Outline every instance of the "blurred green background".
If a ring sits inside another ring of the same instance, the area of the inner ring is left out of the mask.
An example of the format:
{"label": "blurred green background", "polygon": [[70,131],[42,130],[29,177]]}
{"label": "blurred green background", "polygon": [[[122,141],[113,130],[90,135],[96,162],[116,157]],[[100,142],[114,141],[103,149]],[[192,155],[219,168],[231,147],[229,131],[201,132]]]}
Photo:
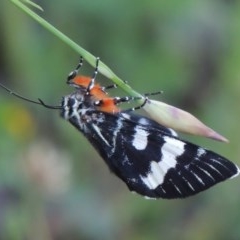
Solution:
{"label": "blurred green background", "polygon": [[[58,112],[27,103],[13,97],[0,88],[0,239],[72,240],[79,239],[122,239],[141,240],[145,239],[184,240],[240,240],[240,178],[222,183],[196,196],[182,200],[166,200],[150,201],[130,193],[124,184],[109,172],[106,166],[83,136],[68,123],[60,119]],[[100,57],[114,72],[139,92],[150,92],[163,89],[164,94],[156,98],[190,112],[230,140],[230,144],[220,143],[198,137],[182,136],[185,138],[215,151],[240,164],[240,131],[239,127],[240,111],[240,0],[211,0],[193,1],[189,0],[115,1],[105,0],[97,1],[69,0],[48,1],[40,0],[36,1],[46,10],[39,14],[93,54]],[[36,23],[8,1],[2,0],[0,6],[0,81],[24,96],[35,99],[39,97],[49,104],[59,104],[61,97],[73,91],[66,84],[66,76],[77,64],[79,56],[67,46]],[[80,72],[92,75],[93,69],[86,64]],[[100,82],[104,85],[110,83],[100,75]],[[119,90],[113,90],[113,94],[126,95]]]}

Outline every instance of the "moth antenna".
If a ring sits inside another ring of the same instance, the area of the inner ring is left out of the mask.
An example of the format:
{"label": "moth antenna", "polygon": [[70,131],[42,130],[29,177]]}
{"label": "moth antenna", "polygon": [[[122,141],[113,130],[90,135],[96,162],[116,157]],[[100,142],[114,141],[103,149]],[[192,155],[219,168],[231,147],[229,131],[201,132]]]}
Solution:
{"label": "moth antenna", "polygon": [[53,109],[62,109],[62,106],[54,106],[46,104],[45,103],[44,101],[39,98],[38,99],[39,102],[36,102],[46,108]]}
{"label": "moth antenna", "polygon": [[1,83],[0,82],[0,87],[7,91],[10,94],[14,96],[27,102],[29,102],[40,105],[46,108],[53,109],[60,109],[63,107],[59,106],[53,106],[45,104],[41,99],[38,99],[38,101],[33,100],[25,97],[13,91]]}

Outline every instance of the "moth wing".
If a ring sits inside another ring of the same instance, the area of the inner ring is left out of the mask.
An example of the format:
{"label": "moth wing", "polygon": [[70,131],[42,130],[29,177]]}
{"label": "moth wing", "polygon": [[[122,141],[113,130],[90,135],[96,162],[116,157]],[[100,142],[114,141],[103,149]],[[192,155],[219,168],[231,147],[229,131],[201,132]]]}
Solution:
{"label": "moth wing", "polygon": [[184,198],[201,192],[220,182],[238,175],[239,171],[238,167],[233,163],[225,158],[213,152],[200,147],[196,145],[182,140],[178,138],[168,129],[147,118],[129,114],[122,115],[122,114],[113,115],[104,113],[104,120],[91,125],[91,133],[94,133],[94,139],[89,139],[98,150],[100,154],[113,172],[125,182],[131,191],[136,192],[148,198]]}

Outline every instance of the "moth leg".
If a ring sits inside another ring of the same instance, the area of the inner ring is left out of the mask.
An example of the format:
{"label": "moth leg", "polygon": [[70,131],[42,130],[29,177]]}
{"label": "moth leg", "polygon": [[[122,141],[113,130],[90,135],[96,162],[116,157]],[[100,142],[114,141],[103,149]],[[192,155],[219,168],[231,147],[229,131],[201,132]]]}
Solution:
{"label": "moth leg", "polygon": [[76,77],[80,68],[83,66],[83,58],[81,55],[80,58],[79,62],[77,66],[74,70],[70,72],[67,78],[67,83],[68,83]]}

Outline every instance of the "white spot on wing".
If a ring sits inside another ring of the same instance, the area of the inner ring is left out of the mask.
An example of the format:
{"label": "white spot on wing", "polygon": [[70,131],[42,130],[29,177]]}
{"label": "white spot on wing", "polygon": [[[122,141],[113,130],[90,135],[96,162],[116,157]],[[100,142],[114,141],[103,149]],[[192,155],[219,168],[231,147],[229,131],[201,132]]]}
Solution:
{"label": "white spot on wing", "polygon": [[197,157],[199,158],[206,153],[206,150],[202,148],[198,148],[197,153]]}
{"label": "white spot on wing", "polygon": [[163,183],[166,171],[166,168],[164,166],[160,166],[157,162],[153,161],[152,163],[151,161],[151,171],[148,175],[147,177],[150,184],[150,188],[153,189],[157,188],[158,186],[159,185]]}
{"label": "white spot on wing", "polygon": [[144,150],[146,148],[148,141],[147,137],[149,134],[147,131],[138,126],[136,126],[134,130],[135,130],[135,135],[134,133],[132,145],[138,150]]}
{"label": "white spot on wing", "polygon": [[175,166],[176,164],[176,158],[184,153],[184,149],[185,143],[177,139],[165,136],[164,138],[165,142],[161,149],[162,153],[162,161],[160,162],[165,162],[171,165]]}
{"label": "white spot on wing", "polygon": [[124,118],[129,119],[131,118],[129,114],[125,113],[121,113],[121,114]]}
{"label": "white spot on wing", "polygon": [[139,121],[140,124],[144,125],[148,125],[149,123],[147,119],[145,118],[140,118]]}
{"label": "white spot on wing", "polygon": [[146,177],[143,177],[141,176],[142,181],[147,185],[149,189],[155,189],[164,182],[164,178],[169,169],[174,168],[176,165],[176,161],[171,161],[168,163],[162,161],[157,163],[156,161],[152,161],[151,164],[151,169],[149,173],[148,173]]}
{"label": "white spot on wing", "polygon": [[[141,176],[142,181],[147,185],[149,189],[155,189],[164,182],[164,178],[167,173],[171,168],[175,168],[177,163],[176,158],[184,153],[184,149],[185,143],[177,139],[165,136],[164,138],[165,142],[161,149],[162,153],[162,158],[159,162],[153,161],[152,161],[150,166],[150,170],[146,177]],[[178,188],[177,190],[180,192]]]}

